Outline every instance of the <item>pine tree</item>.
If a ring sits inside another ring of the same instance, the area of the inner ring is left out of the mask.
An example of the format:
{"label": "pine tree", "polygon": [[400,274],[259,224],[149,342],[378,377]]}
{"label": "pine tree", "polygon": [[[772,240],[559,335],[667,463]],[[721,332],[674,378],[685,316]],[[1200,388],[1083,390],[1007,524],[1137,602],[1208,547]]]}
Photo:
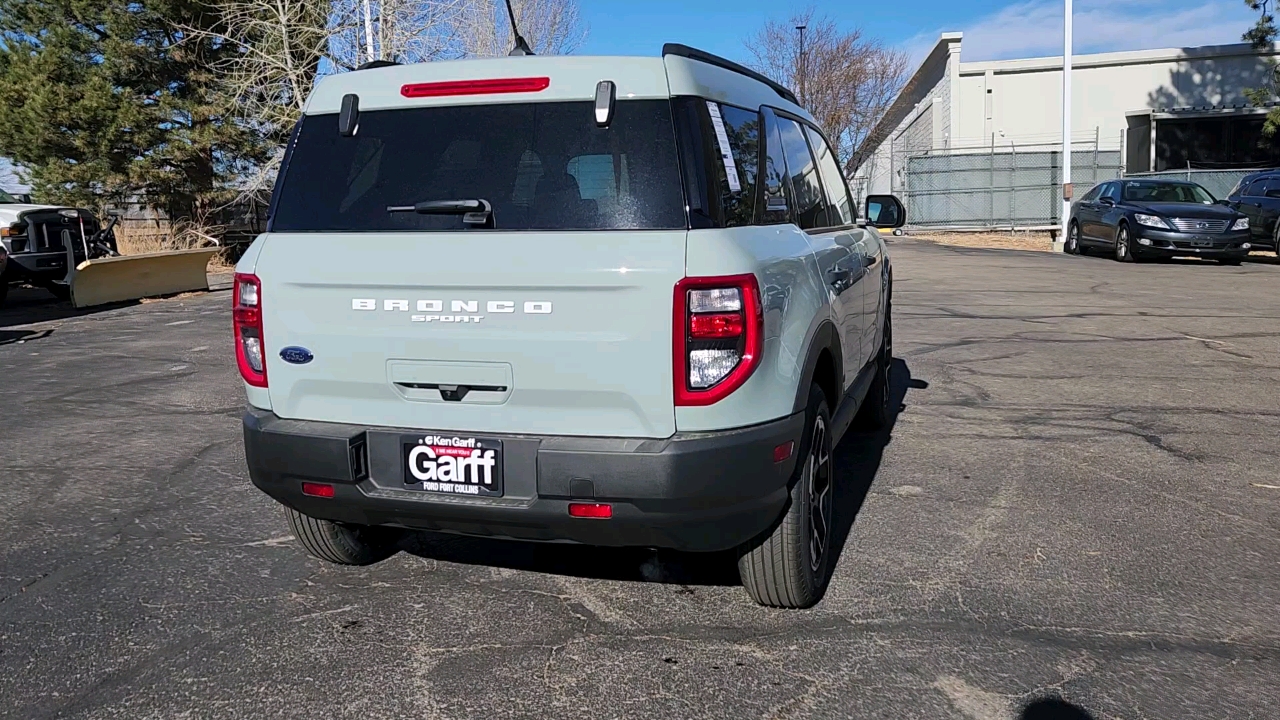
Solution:
{"label": "pine tree", "polygon": [[[1259,17],[1255,24],[1242,35],[1242,39],[1250,43],[1257,50],[1266,50],[1271,48],[1280,32],[1268,7],[1271,0],[1245,0],[1245,4],[1251,9],[1259,12]],[[1249,89],[1244,92],[1251,103],[1260,106],[1273,100],[1280,91],[1280,70],[1273,61],[1269,63],[1272,76],[1271,81],[1267,87]],[[1280,127],[1280,108],[1275,108],[1268,112],[1262,131],[1264,142],[1273,145],[1280,144],[1280,136],[1276,135]]]}
{"label": "pine tree", "polygon": [[212,67],[232,49],[184,32],[179,28],[210,28],[218,23],[217,7],[200,0],[0,0],[0,108],[4,108],[4,122],[0,123],[0,153],[28,170],[37,199],[100,208],[104,203],[139,197],[168,213],[171,219],[198,219],[231,196],[236,177],[266,157],[263,139],[231,117],[228,105],[221,100]]}

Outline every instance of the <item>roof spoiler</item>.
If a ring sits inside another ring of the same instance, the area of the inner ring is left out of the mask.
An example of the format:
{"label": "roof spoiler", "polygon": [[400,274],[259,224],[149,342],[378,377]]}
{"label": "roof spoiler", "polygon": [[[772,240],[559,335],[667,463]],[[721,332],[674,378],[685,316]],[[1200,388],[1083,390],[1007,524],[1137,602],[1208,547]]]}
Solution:
{"label": "roof spoiler", "polygon": [[678,43],[667,43],[662,47],[662,56],[672,55],[682,57],[713,65],[740,74],[765,84],[775,91],[782,98],[794,104],[799,105],[798,99],[788,88],[758,72],[716,55]]}

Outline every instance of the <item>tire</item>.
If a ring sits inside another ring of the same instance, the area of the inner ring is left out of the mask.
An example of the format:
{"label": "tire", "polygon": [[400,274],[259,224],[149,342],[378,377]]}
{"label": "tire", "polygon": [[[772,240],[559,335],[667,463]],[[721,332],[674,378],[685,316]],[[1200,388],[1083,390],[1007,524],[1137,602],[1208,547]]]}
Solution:
{"label": "tire", "polygon": [[1117,261],[1124,262],[1134,262],[1135,260],[1132,249],[1132,242],[1127,224],[1122,224],[1118,227],[1115,248],[1115,256]]}
{"label": "tire", "polygon": [[1077,255],[1081,254],[1079,231],[1079,226],[1076,221],[1072,221],[1069,225],[1066,241],[1064,245],[1064,251],[1068,254]]}
{"label": "tire", "polygon": [[738,562],[739,574],[747,593],[759,604],[771,607],[795,609],[812,607],[823,597],[829,577],[831,532],[834,509],[834,478],[830,430],[830,414],[824,393],[815,383],[810,389],[804,434],[801,439],[796,467],[792,478],[789,502],[781,519],[768,535],[743,547]]}
{"label": "tire", "polygon": [[68,301],[71,297],[71,290],[70,285],[53,282],[47,282],[42,284],[43,288],[51,293],[56,298],[60,301]]}
{"label": "tire", "polygon": [[286,506],[286,512],[290,528],[301,546],[313,557],[338,565],[369,565],[385,559],[398,552],[397,543],[401,535],[400,531],[390,528],[354,525],[313,518]]}
{"label": "tire", "polygon": [[892,338],[891,299],[886,304],[882,342],[876,357],[876,374],[853,423],[856,429],[867,431],[874,431],[886,427],[891,419],[890,400],[891,396]]}

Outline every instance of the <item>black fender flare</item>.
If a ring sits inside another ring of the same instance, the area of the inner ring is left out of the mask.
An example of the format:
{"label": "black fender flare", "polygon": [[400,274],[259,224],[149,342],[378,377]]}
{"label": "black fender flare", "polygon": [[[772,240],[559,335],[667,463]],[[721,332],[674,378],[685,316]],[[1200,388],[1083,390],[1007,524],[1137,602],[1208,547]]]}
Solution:
{"label": "black fender flare", "polygon": [[[816,324],[816,329],[811,333],[800,382],[796,390],[796,397],[793,407],[793,412],[803,412],[808,404],[809,388],[813,384],[817,363],[824,350],[831,354],[837,378],[835,405],[839,405],[844,387],[844,364],[839,333],[833,322],[828,318],[820,318]],[[837,410],[834,406],[829,410],[833,413]]]}

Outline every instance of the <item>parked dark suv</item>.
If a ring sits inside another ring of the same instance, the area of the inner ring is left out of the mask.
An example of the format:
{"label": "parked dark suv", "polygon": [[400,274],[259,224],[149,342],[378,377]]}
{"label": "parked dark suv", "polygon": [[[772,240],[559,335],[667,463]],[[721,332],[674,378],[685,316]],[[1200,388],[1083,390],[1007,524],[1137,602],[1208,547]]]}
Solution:
{"label": "parked dark suv", "polygon": [[1251,231],[1251,244],[1260,249],[1280,250],[1280,225],[1276,222],[1280,214],[1280,170],[1268,170],[1244,176],[1241,180],[1230,192],[1226,200],[1228,206],[1244,214],[1249,220]]}
{"label": "parked dark suv", "polygon": [[1206,190],[1195,183],[1160,179],[1111,180],[1096,186],[1072,205],[1065,250],[1070,253],[1088,252],[1091,248],[1104,248],[1114,253],[1117,260],[1130,262],[1149,258],[1190,256],[1215,259],[1226,264],[1239,265],[1252,249],[1248,218],[1217,200]]}

